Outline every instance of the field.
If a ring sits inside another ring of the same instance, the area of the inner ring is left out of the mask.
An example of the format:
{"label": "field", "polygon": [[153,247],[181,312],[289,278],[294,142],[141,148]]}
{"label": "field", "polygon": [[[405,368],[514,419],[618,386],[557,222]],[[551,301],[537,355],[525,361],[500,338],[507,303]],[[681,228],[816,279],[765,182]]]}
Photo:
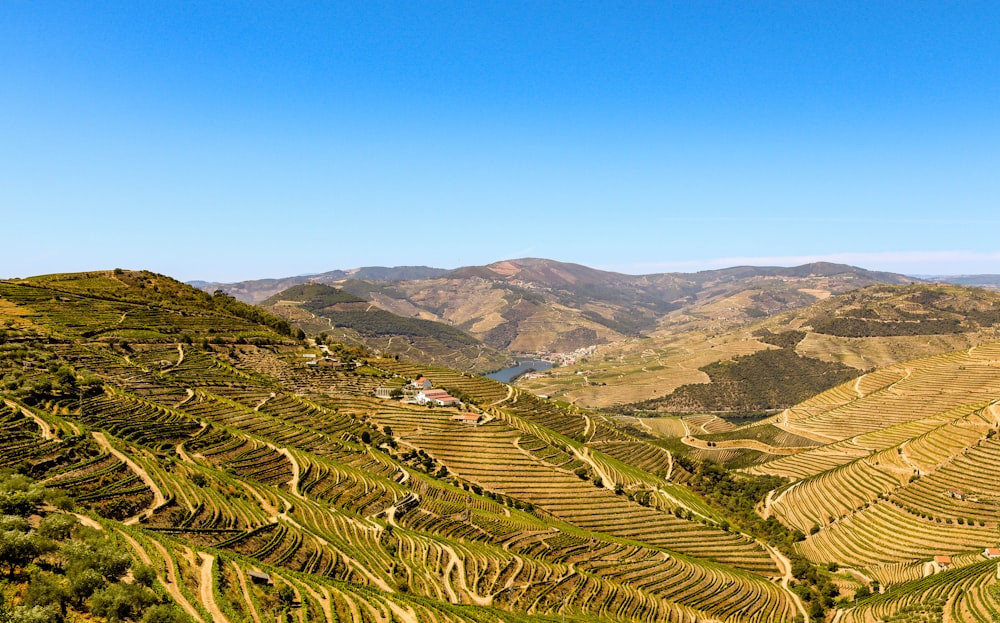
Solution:
{"label": "field", "polygon": [[[469,373],[371,356],[347,367],[304,366],[305,345],[264,325],[220,310],[210,297],[193,294],[182,304],[185,288],[161,276],[144,277],[142,293],[123,283],[138,278],[123,271],[73,279],[63,276],[0,284],[6,317],[31,319],[3,335],[0,366],[5,382],[0,408],[0,464],[70,493],[79,513],[119,542],[123,551],[155,571],[157,590],[195,621],[258,622],[283,617],[298,621],[482,621],[571,620],[672,621],[705,620],[754,621],[789,620],[799,611],[794,596],[773,579],[783,577],[778,560],[758,539],[723,528],[720,513],[686,487],[667,478],[676,470],[671,453],[631,437],[602,414],[560,405]],[[424,407],[373,398],[376,386],[422,376],[459,397],[485,420],[478,427],[453,421],[457,409]],[[256,584],[250,571],[267,573],[271,585]]]}

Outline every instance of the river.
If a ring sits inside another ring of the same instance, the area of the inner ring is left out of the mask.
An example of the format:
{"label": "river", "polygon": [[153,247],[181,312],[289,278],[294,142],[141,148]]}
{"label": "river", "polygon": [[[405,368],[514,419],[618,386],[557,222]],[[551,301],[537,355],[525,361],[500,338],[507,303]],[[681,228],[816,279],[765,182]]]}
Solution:
{"label": "river", "polygon": [[531,359],[517,361],[517,365],[484,375],[484,376],[501,382],[508,383],[514,379],[530,371],[540,371],[549,369],[553,367],[552,363],[547,361]]}

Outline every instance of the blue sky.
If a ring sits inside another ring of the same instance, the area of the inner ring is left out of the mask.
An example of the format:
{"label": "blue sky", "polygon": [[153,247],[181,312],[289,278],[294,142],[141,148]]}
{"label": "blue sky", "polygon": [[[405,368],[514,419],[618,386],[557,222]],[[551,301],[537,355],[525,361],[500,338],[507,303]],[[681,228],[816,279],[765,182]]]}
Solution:
{"label": "blue sky", "polygon": [[183,279],[232,280],[293,275],[366,265],[462,266],[525,256],[545,257],[630,273],[695,270],[741,264],[791,265],[821,259],[913,274],[1000,273],[1000,2],[411,2],[11,2],[0,3],[0,201],[5,232],[0,250],[0,277],[119,267],[149,269]]}

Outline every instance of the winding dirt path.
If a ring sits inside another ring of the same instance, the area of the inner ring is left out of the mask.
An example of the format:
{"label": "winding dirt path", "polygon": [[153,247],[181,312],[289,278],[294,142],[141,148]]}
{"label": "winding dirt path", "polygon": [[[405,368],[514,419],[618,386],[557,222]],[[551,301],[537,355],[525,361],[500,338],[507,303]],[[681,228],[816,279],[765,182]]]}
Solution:
{"label": "winding dirt path", "polygon": [[204,623],[204,620],[199,612],[187,599],[179,589],[174,571],[173,561],[166,549],[159,541],[152,539],[151,541],[160,554],[165,566],[165,581],[162,583],[166,591],[177,604],[188,614],[194,619],[200,623]]}
{"label": "winding dirt path", "polygon": [[186,397],[176,404],[175,407],[180,407],[191,401],[195,396],[194,390],[190,388],[186,388]]}
{"label": "winding dirt path", "polygon": [[762,518],[766,520],[772,515],[772,509],[774,505],[780,502],[785,495],[800,485],[802,481],[798,481],[785,489],[775,498],[774,494],[777,489],[769,491],[762,505],[760,513]]}
{"label": "winding dirt path", "polygon": [[136,525],[142,517],[151,515],[154,510],[165,503],[166,499],[159,487],[146,470],[140,466],[124,454],[113,447],[102,432],[93,432],[92,435],[97,442],[99,446],[126,464],[152,491],[154,498],[152,503],[146,510],[126,519],[121,522],[127,525]]}
{"label": "winding dirt path", "polygon": [[913,462],[908,453],[908,446],[911,440],[907,440],[899,446],[900,451],[899,455],[906,464],[915,472],[920,473],[924,470],[920,466]]}
{"label": "winding dirt path", "polygon": [[513,398],[515,390],[512,385],[507,385],[507,395],[503,398],[493,402],[488,406],[495,406],[511,400]]}
{"label": "winding dirt path", "polygon": [[335,621],[337,620],[333,614],[331,604],[330,596],[325,587],[321,587],[323,594],[318,593],[314,588],[307,584],[303,583],[302,587],[320,606],[324,613],[325,621]]}
{"label": "winding dirt path", "polygon": [[73,513],[74,516],[79,520],[80,524],[93,529],[101,531],[104,529],[102,525],[92,518],[78,513]]}
{"label": "winding dirt path", "polygon": [[296,497],[302,499],[306,499],[299,490],[300,478],[301,472],[299,464],[290,451],[286,448],[277,446],[269,442],[265,445],[283,455],[289,460],[291,467],[292,475],[288,482],[290,492]]}
{"label": "winding dirt path", "polygon": [[50,440],[61,441],[55,432],[53,427],[46,421],[30,410],[10,400],[4,400],[4,403],[10,408],[16,411],[18,410],[25,416],[35,421],[38,425],[40,429],[40,433],[43,439]]}
{"label": "winding dirt path", "polygon": [[213,623],[229,623],[228,619],[215,602],[213,568],[215,557],[202,551],[197,554],[203,559],[200,569],[199,592],[200,600],[212,617]]}
{"label": "winding dirt path", "polygon": [[591,458],[589,449],[585,446],[579,449],[569,446],[575,457],[591,466],[601,479],[603,488],[614,491],[615,487],[615,483],[602,468],[599,463]]}
{"label": "winding dirt path", "polygon": [[804,618],[805,623],[809,623],[810,620],[809,615],[800,597],[790,589],[790,583],[794,581],[791,562],[785,555],[775,548],[766,544],[762,541],[758,540],[758,544],[765,548],[776,563],[781,574],[781,586],[785,590],[796,605],[800,613]]}
{"label": "winding dirt path", "polygon": [[249,611],[254,623],[262,623],[259,615],[254,605],[243,571],[237,566],[235,562],[229,562],[230,566],[235,576],[237,577],[243,597],[245,603]]}
{"label": "winding dirt path", "polygon": [[[457,567],[460,587],[474,604],[481,606],[488,606],[492,605],[492,598],[479,595],[470,589],[467,584],[466,575],[466,570],[463,559],[457,555],[453,548],[448,545],[443,545],[444,549],[450,554],[452,566]],[[446,575],[446,581],[448,581],[447,574]]]}

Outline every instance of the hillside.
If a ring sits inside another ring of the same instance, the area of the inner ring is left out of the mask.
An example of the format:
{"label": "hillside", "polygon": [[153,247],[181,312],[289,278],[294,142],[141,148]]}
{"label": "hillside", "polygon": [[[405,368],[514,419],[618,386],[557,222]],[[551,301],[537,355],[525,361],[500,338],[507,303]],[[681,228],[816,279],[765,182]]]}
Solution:
{"label": "hillside", "polygon": [[[595,354],[573,366],[553,369],[541,377],[523,380],[518,384],[535,392],[594,407],[654,411],[722,411],[721,402],[744,411],[789,407],[805,395],[793,392],[777,371],[795,363],[797,377],[814,379],[806,384],[796,383],[803,392],[820,391],[838,383],[837,375],[816,376],[823,365],[857,370],[853,374],[922,356],[968,347],[997,338],[1000,295],[992,291],[948,285],[916,284],[907,286],[872,286],[823,299],[808,306],[722,329],[715,327],[714,315],[683,312],[666,317],[662,329],[643,339],[600,347]],[[747,392],[727,383],[726,370],[719,367],[723,362],[739,362],[759,379],[754,383],[764,392],[776,390],[777,401],[733,399],[735,395],[747,396]],[[765,351],[793,345],[780,341],[794,335],[796,359],[787,359],[781,366],[764,365]],[[723,382],[713,390],[710,384],[716,379]]]}
{"label": "hillside", "polygon": [[[985,622],[998,609],[996,567],[981,552],[997,545],[1000,448],[1000,342],[912,360],[859,376],[765,420],[740,426],[711,415],[668,418],[616,418],[549,400],[472,374],[389,358],[334,343],[310,348],[282,320],[223,295],[211,296],[156,274],[111,271],[0,281],[0,428],[0,464],[45,485],[52,507],[9,507],[44,520],[4,520],[9,532],[43,548],[45,536],[30,527],[44,521],[49,535],[86,541],[97,552],[108,546],[89,532],[93,526],[126,557],[94,592],[101,597],[65,601],[71,615],[94,618],[114,595],[133,601],[156,598],[175,621],[353,620],[454,621],[792,621],[796,616],[856,621],[899,620],[911,615]],[[812,319],[872,306],[886,322],[901,322],[888,299],[918,301],[944,318],[958,309],[988,312],[993,300],[922,287],[898,290],[882,287]],[[374,398],[375,389],[423,376],[465,403],[460,408],[424,406]],[[37,552],[9,559],[3,588],[23,610],[23,587],[58,581],[29,567]],[[772,354],[799,348],[809,332],[789,315],[757,336]],[[0,503],[35,490],[28,480],[0,481]],[[358,304],[343,293],[317,289],[312,307]],[[58,608],[58,592],[29,592],[36,608]],[[934,556],[950,556],[949,569],[938,569]],[[727,471],[713,461],[744,467],[741,474]],[[470,412],[478,425],[455,420]],[[60,548],[63,557],[85,546]]]}
{"label": "hillside", "polygon": [[[458,269],[431,277],[382,279],[360,271],[347,275],[339,271],[311,277],[312,282],[333,284],[398,315],[442,322],[460,329],[493,348],[512,353],[568,353],[584,347],[621,342],[665,330],[729,330],[735,325],[807,305],[827,296],[878,283],[912,283],[913,278],[837,264],[817,263],[790,268],[772,267],[739,267],[694,273],[667,273],[636,276],[598,270],[579,265],[534,258],[526,258]],[[249,301],[258,302],[278,291],[270,281],[212,285],[240,298],[255,293]]]}
{"label": "hillside", "polygon": [[[478,376],[373,356],[334,343],[326,348],[336,361],[299,341],[279,319],[222,295],[213,297],[153,273],[108,272],[0,281],[0,377],[0,465],[67,492],[78,515],[109,537],[180,620],[222,621],[295,620],[516,621],[557,620],[760,621],[791,620],[800,607],[794,595],[771,579],[785,573],[775,544],[787,549],[795,536],[784,529],[767,533],[772,546],[737,531],[720,509],[683,483],[701,483],[700,475],[675,462],[671,453],[620,430],[601,414],[566,408]],[[461,410],[376,399],[374,389],[423,375],[465,402]],[[36,582],[25,562],[14,562],[4,582]],[[98,613],[98,601],[83,599],[66,603],[72,614]],[[462,424],[453,417],[470,412],[482,419],[479,425]],[[49,593],[30,598],[40,607],[57,603]]]}
{"label": "hillside", "polygon": [[627,418],[631,424],[663,439],[662,444],[693,458],[744,467],[745,473],[789,479],[766,495],[756,508],[762,514],[808,536],[794,546],[797,553],[834,571],[837,585],[855,587],[857,602],[841,602],[840,621],[991,621],[1000,611],[1000,582],[990,548],[997,548],[1000,441],[1000,341],[909,361],[874,371],[819,394],[765,420],[739,426],[711,414],[673,418]]}
{"label": "hillside", "polygon": [[477,372],[488,372],[511,365],[510,357],[493,349],[460,330],[444,323],[418,318],[400,316],[379,308],[341,289],[323,284],[303,284],[289,288],[259,303],[260,307],[285,319],[313,335],[323,335],[342,343],[361,345],[388,357],[396,356],[437,365]]}
{"label": "hillside", "polygon": [[271,279],[262,279],[233,283],[193,281],[188,284],[210,293],[222,290],[241,301],[254,304],[262,301],[292,287],[309,283],[332,283],[350,279],[358,279],[376,281],[393,281],[434,278],[448,272],[448,270],[422,266],[403,266],[401,267],[366,267],[343,270],[335,270],[317,274]]}

